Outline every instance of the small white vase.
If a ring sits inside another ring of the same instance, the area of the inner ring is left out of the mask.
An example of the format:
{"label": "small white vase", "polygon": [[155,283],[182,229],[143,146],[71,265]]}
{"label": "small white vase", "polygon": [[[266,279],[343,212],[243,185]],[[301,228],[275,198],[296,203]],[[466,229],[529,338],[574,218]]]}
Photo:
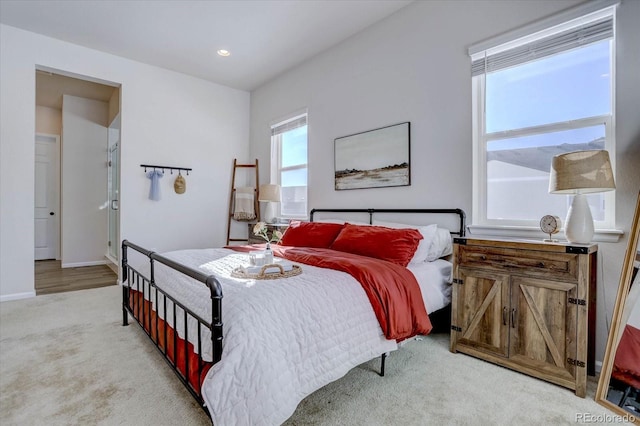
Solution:
{"label": "small white vase", "polygon": [[273,252],[270,245],[270,242],[267,242],[266,247],[264,253],[264,263],[267,264],[272,264],[274,260]]}

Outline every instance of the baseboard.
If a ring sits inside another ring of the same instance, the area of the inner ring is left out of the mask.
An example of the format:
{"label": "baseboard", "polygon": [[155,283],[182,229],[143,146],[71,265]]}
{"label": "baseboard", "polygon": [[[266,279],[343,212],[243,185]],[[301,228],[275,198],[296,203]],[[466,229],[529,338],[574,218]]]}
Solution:
{"label": "baseboard", "polygon": [[108,267],[116,274],[119,274],[119,264],[117,260],[110,255],[109,254],[105,254],[106,262],[105,262]]}
{"label": "baseboard", "polygon": [[36,295],[35,291],[30,292],[20,293],[19,293],[0,296],[0,302],[3,302],[10,301],[35,297]]}
{"label": "baseboard", "polygon": [[116,274],[120,273],[119,272],[118,269],[118,265],[117,265],[110,261],[109,261],[105,264]]}
{"label": "baseboard", "polygon": [[108,262],[106,260],[103,260],[99,261],[84,262],[70,263],[65,263],[61,264],[62,269],[63,268],[84,267],[89,266],[104,265]]}

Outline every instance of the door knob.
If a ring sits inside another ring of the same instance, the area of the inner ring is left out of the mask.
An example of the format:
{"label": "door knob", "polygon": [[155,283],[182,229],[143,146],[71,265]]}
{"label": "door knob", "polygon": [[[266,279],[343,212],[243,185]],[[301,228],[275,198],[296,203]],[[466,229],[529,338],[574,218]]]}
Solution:
{"label": "door knob", "polygon": [[53,212],[48,213],[52,216],[56,213]]}

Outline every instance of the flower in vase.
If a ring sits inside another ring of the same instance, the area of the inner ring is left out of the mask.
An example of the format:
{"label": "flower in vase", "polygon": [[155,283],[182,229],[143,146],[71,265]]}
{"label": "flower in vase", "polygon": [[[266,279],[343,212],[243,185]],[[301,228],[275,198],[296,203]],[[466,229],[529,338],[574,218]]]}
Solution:
{"label": "flower in vase", "polygon": [[271,242],[278,243],[284,234],[278,230],[273,231],[272,235],[270,237],[267,233],[268,230],[265,222],[259,222],[254,225],[253,230],[254,235],[258,236],[265,240],[268,246]]}

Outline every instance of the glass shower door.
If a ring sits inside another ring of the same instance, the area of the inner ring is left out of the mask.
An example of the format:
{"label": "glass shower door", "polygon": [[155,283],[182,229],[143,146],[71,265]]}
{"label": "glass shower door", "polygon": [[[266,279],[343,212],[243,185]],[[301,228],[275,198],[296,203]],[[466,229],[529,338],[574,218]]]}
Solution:
{"label": "glass shower door", "polygon": [[119,239],[118,233],[119,215],[119,143],[116,143],[110,147],[109,154],[109,168],[108,183],[109,205],[108,213],[109,233],[109,247],[108,254],[117,262],[119,259],[118,255]]}

